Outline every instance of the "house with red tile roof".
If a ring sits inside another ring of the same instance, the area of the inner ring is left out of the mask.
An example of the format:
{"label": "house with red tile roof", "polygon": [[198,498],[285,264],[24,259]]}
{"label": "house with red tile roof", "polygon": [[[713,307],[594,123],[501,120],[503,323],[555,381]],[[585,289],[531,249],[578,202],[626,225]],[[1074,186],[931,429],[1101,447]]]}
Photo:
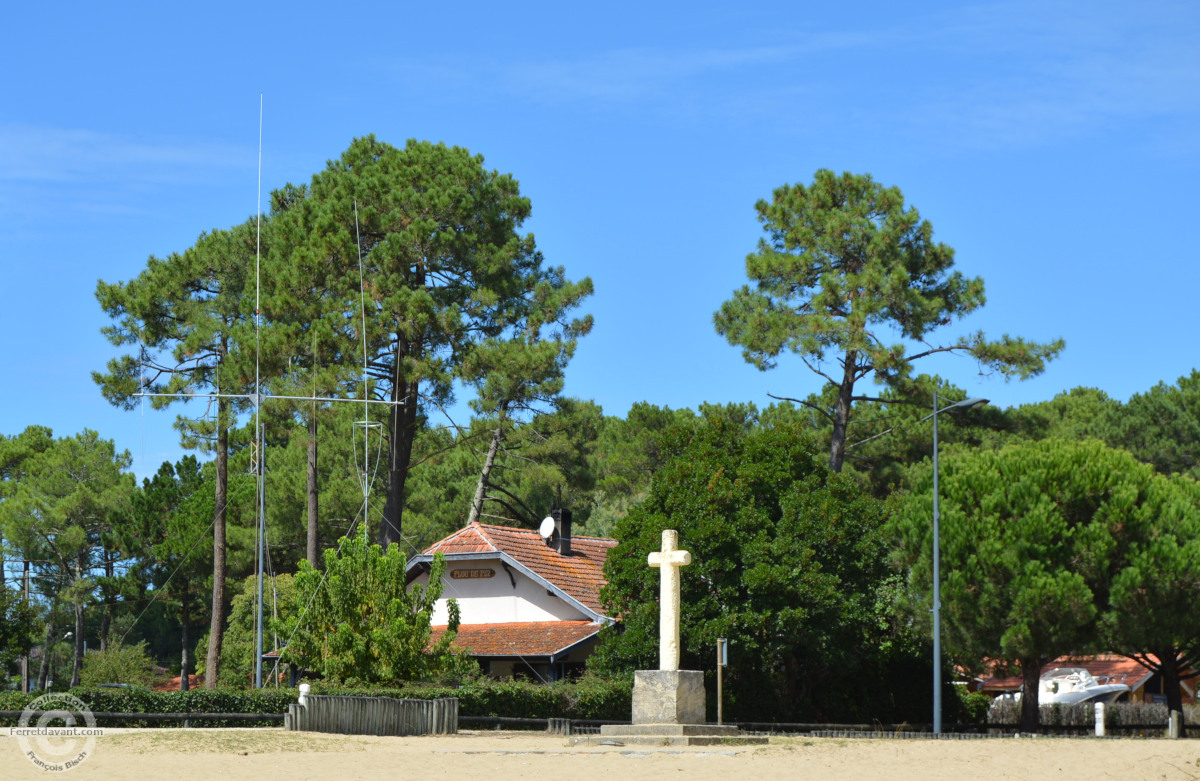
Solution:
{"label": "house with red tile roof", "polygon": [[[1072,667],[1082,667],[1103,683],[1123,683],[1130,687],[1130,693],[1120,697],[1118,701],[1149,702],[1167,702],[1161,677],[1127,656],[1112,654],[1078,656],[1061,656],[1043,666],[1041,674],[1055,668]],[[1014,676],[992,675],[984,678],[979,685],[979,690],[992,697],[1008,693],[1015,693],[1022,688],[1023,678],[1018,674]],[[1197,693],[1193,680],[1187,680],[1180,683],[1182,698],[1185,703],[1195,702]],[[1157,657],[1147,655],[1153,663],[1157,664]]]}
{"label": "house with red tile roof", "polygon": [[600,603],[600,589],[605,583],[603,567],[607,552],[618,543],[613,539],[571,535],[569,510],[553,513],[553,522],[545,524],[546,537],[537,531],[474,522],[437,542],[408,561],[408,583],[426,585],[434,554],[443,553],[447,563],[442,597],[437,603],[432,621],[435,640],[445,632],[448,622],[447,599],[456,599],[460,610],[460,626],[454,646],[465,649],[491,677],[524,677],[548,682],[582,672],[585,659],[592,653],[601,627],[614,623]]}

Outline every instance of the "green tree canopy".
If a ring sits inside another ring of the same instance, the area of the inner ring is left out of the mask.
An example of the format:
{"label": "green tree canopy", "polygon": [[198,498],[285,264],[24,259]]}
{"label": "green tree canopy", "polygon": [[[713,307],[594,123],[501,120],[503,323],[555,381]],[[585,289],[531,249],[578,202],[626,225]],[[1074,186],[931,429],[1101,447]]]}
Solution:
{"label": "green tree canopy", "polygon": [[155,669],[154,661],[150,656],[145,643],[129,644],[114,642],[105,649],[93,651],[86,655],[83,665],[80,681],[83,686],[94,686],[107,683],[127,684],[148,687],[158,682],[162,677]]}
{"label": "green tree canopy", "polygon": [[1141,515],[1141,523],[1131,524],[1118,554],[1107,602],[1101,613],[1101,636],[1107,648],[1131,656],[1153,672],[1161,674],[1169,709],[1183,712],[1180,679],[1197,677],[1200,666],[1200,595],[1200,484],[1186,476],[1176,475],[1169,478],[1157,477],[1150,486],[1147,504],[1153,511]]}
{"label": "green tree canopy", "polygon": [[793,420],[746,425],[712,408],[696,425],[675,428],[661,441],[668,459],[652,478],[647,499],[616,523],[615,536],[621,543],[607,556],[604,598],[611,614],[622,616],[623,628],[605,633],[596,663],[607,669],[652,669],[657,666],[658,572],[646,566],[646,554],[659,548],[663,529],[678,529],[681,547],[692,553],[693,564],[683,569],[682,666],[713,671],[712,650],[717,637],[730,638],[729,711],[745,719],[836,720],[912,718],[929,702],[927,693],[890,699],[878,682],[918,679],[911,669],[897,676],[898,669],[914,660],[913,645],[895,635],[887,617],[890,589],[882,530],[886,505],[864,493],[851,478],[829,472],[813,442]]}
{"label": "green tree canopy", "polygon": [[1200,370],[1193,370],[1190,374],[1179,378],[1174,386],[1161,382],[1146,392],[1133,395],[1118,415],[1113,417],[1110,430],[1105,438],[1110,444],[1129,450],[1163,474],[1182,473],[1200,480]]}
{"label": "green tree canopy", "polygon": [[[251,688],[254,684],[254,666],[257,653],[256,641],[257,599],[257,576],[253,575],[230,584],[233,595],[231,599],[230,616],[222,652],[223,681],[227,685],[238,688]],[[264,578],[263,614],[264,619],[263,653],[280,649],[285,638],[280,636],[280,630],[293,619],[298,610],[294,575],[281,574],[273,577],[269,575]],[[281,671],[264,662],[263,681],[268,681],[273,670],[277,676]],[[207,643],[202,637],[196,648],[198,660],[202,662]]]}
{"label": "green tree canopy", "polygon": [[191,631],[196,609],[203,609],[203,595],[207,577],[211,575],[211,548],[207,543],[213,517],[213,479],[211,466],[206,480],[205,470],[194,456],[184,456],[175,466],[165,461],[153,478],[144,479],[141,487],[133,493],[127,509],[120,518],[115,530],[122,551],[132,565],[129,574],[141,589],[143,599],[157,598],[180,620],[181,648],[181,689],[189,688],[189,675],[194,671],[191,658]]}
{"label": "green tree canopy", "polygon": [[[258,247],[256,219],[229,230],[215,230],[202,234],[194,246],[164,259],[151,256],[144,271],[128,282],[97,283],[96,298],[113,323],[101,330],[113,345],[137,349],[109,361],[105,372],[92,373],[105,398],[115,405],[130,410],[138,404],[138,393],[177,394],[187,400],[188,394],[218,392],[215,417],[203,412],[199,418],[178,417],[176,424],[185,446],[215,452],[212,603],[206,687],[216,687],[219,655],[225,617],[226,537],[229,437],[237,412],[247,406],[247,400],[228,397],[252,390],[255,376],[254,327],[254,267]],[[161,394],[150,399],[151,405],[162,408],[182,399]]]}
{"label": "green tree canopy", "polygon": [[[1032,732],[1037,726],[1037,684],[1042,665],[1062,654],[1089,651],[1097,637],[1097,619],[1108,599],[1108,584],[1133,529],[1146,525],[1156,512],[1151,471],[1127,453],[1109,448],[1097,441],[1050,440],[1009,445],[993,452],[948,448],[941,462],[940,486],[942,587],[942,629],[948,651],[962,665],[975,669],[986,657],[1020,662],[1025,682],[1021,728]],[[926,617],[931,598],[932,467],[926,462],[914,468],[910,490],[894,523],[899,562],[908,573],[911,594],[920,595],[913,616]]]}
{"label": "green tree canopy", "polygon": [[0,678],[6,679],[13,671],[19,659],[28,655],[42,627],[37,606],[24,598],[21,591],[0,584]]}
{"label": "green tree canopy", "polygon": [[[811,185],[785,185],[775,190],[772,200],[755,204],[766,235],[746,261],[747,276],[754,285],[741,287],[714,315],[715,328],[732,344],[742,346],[745,359],[763,371],[773,367],[782,351],[794,352],[835,391],[832,406],[812,405],[832,426],[828,463],[834,471],[841,471],[853,403],[876,398],[856,391],[857,382],[867,377],[909,399],[913,393],[910,381],[914,361],[939,353],[963,353],[1006,378],[1035,376],[1064,347],[1061,339],[1042,346],[1008,335],[989,342],[981,332],[935,344],[928,342],[931,333],[971,313],[985,303],[983,281],[954,271],[954,249],[933,239],[933,226],[905,203],[899,188],[882,186],[867,175],[841,174],[819,169]],[[921,343],[916,352],[909,352],[910,343]]]}
{"label": "green tree canopy", "polygon": [[303,560],[294,581],[296,615],[280,621],[279,635],[287,640],[284,661],[321,674],[327,679],[352,684],[395,684],[406,681],[425,680],[443,673],[453,673],[470,665],[468,657],[452,652],[450,646],[456,636],[460,618],[456,600],[449,600],[449,626],[438,642],[431,643],[431,617],[443,589],[444,557],[435,557],[427,586],[405,587],[407,558],[394,543],[386,551],[379,545],[368,546],[360,536],[341,541],[339,549],[326,549],[324,574]]}
{"label": "green tree canopy", "polygon": [[0,516],[8,539],[29,558],[37,562],[46,583],[57,585],[56,596],[73,607],[75,653],[71,684],[78,684],[83,656],[84,630],[84,608],[94,599],[98,575],[103,573],[108,537],[115,519],[126,504],[133,489],[133,476],[124,472],[131,460],[128,452],[118,452],[112,442],[87,429],[74,436],[50,440],[50,430],[37,427],[25,437],[20,480],[0,504]]}
{"label": "green tree canopy", "polygon": [[358,261],[361,254],[368,307],[365,335],[369,377],[375,397],[394,403],[388,420],[387,495],[380,532],[381,543],[399,542],[406,483],[415,443],[423,424],[424,409],[449,401],[458,367],[482,341],[514,335],[553,291],[568,291],[561,269],[544,267],[532,235],[517,233],[531,209],[513,176],[484,169],[482,156],[472,156],[466,149],[410,140],[402,150],[368,136],[354,140],[347,150],[313,177],[310,185],[279,193],[275,252],[282,261],[325,270],[323,293],[334,302],[321,310],[325,316],[339,318],[360,308]]}

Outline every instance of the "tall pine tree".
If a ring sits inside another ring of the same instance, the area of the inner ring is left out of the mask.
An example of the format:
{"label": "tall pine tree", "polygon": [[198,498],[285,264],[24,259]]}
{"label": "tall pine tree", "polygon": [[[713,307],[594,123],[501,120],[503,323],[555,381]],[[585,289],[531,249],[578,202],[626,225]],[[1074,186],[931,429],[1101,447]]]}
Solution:
{"label": "tall pine tree", "polygon": [[[932,345],[927,340],[931,333],[985,304],[983,281],[954,271],[954,249],[933,239],[933,226],[905,203],[900,188],[880,186],[870,175],[838,174],[824,169],[817,171],[812,184],[785,185],[775,190],[771,201],[758,201],[755,209],[767,235],[746,261],[747,275],[754,286],[742,286],[714,315],[716,330],[732,344],[742,346],[744,359],[761,370],[773,368],[780,353],[791,350],[835,392],[832,408],[792,398],[829,418],[832,428],[829,450],[830,469],[841,471],[854,402],[880,399],[855,390],[859,381],[872,376],[875,382],[913,401],[910,379],[914,361],[939,353],[963,353],[1006,378],[1037,376],[1064,345],[1060,339],[1044,346],[1006,335],[991,343],[979,332]],[[921,344],[911,353],[905,342]]]}

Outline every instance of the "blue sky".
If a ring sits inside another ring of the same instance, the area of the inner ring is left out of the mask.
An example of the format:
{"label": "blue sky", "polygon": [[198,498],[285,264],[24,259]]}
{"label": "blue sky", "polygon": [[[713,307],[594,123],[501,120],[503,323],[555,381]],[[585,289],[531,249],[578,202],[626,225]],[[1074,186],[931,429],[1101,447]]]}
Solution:
{"label": "blue sky", "polygon": [[0,392],[0,432],[11,435],[37,422],[64,436],[90,426],[131,451],[141,476],[179,455],[170,412],[123,413],[106,404],[89,377],[113,353],[98,331],[106,322],[93,297],[96,282],[133,278],[151,255],[186,249],[203,230],[231,226],[256,212],[259,95],[264,99],[262,190],[305,180],[366,132],[400,146],[410,136],[464,146],[518,178],[534,209],[528,224],[547,260],[595,281],[594,326],[568,371],[567,391],[622,415],[640,399],[675,407],[813,393],[819,384],[796,358],[760,374],[712,330],[711,314],[744,280],[744,259],[761,235],[752,205],[784,182],[809,181],[817,168],[866,172],[901,190],[957,252],[959,270],[985,278],[989,304],[955,328],[1067,341],[1067,350],[1040,378],[1020,384],[982,376],[969,358],[946,359],[923,367],[1003,406],[1046,399],[1076,385],[1098,386],[1120,400],[1198,366],[1196,195],[1200,121],[1200,5],[1181,2],[594,4],[280,4],[274,7],[212,2],[191,9],[167,3],[9,4],[0,38],[4,109],[0,114],[0,313],[4,374]]}

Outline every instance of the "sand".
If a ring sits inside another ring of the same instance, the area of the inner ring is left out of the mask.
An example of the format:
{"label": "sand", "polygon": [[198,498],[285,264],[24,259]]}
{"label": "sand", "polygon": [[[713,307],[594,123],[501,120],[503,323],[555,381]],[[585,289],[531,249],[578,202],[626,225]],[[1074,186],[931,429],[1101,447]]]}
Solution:
{"label": "sand", "polygon": [[943,779],[1107,779],[1200,780],[1200,740],[1022,738],[950,741],[813,738],[773,739],[769,746],[732,746],[676,749],[614,746],[570,747],[564,737],[537,733],[482,731],[442,737],[386,738],[285,732],[280,729],[144,729],[106,729],[82,764],[62,775],[38,770],[20,752],[15,738],[4,729],[0,738],[0,779],[153,779],[157,781],[186,781],[190,779],[319,780],[364,779],[452,779],[456,781],[602,779],[609,781],[661,781],[665,779],[761,781],[772,779],[889,779],[931,781]]}

